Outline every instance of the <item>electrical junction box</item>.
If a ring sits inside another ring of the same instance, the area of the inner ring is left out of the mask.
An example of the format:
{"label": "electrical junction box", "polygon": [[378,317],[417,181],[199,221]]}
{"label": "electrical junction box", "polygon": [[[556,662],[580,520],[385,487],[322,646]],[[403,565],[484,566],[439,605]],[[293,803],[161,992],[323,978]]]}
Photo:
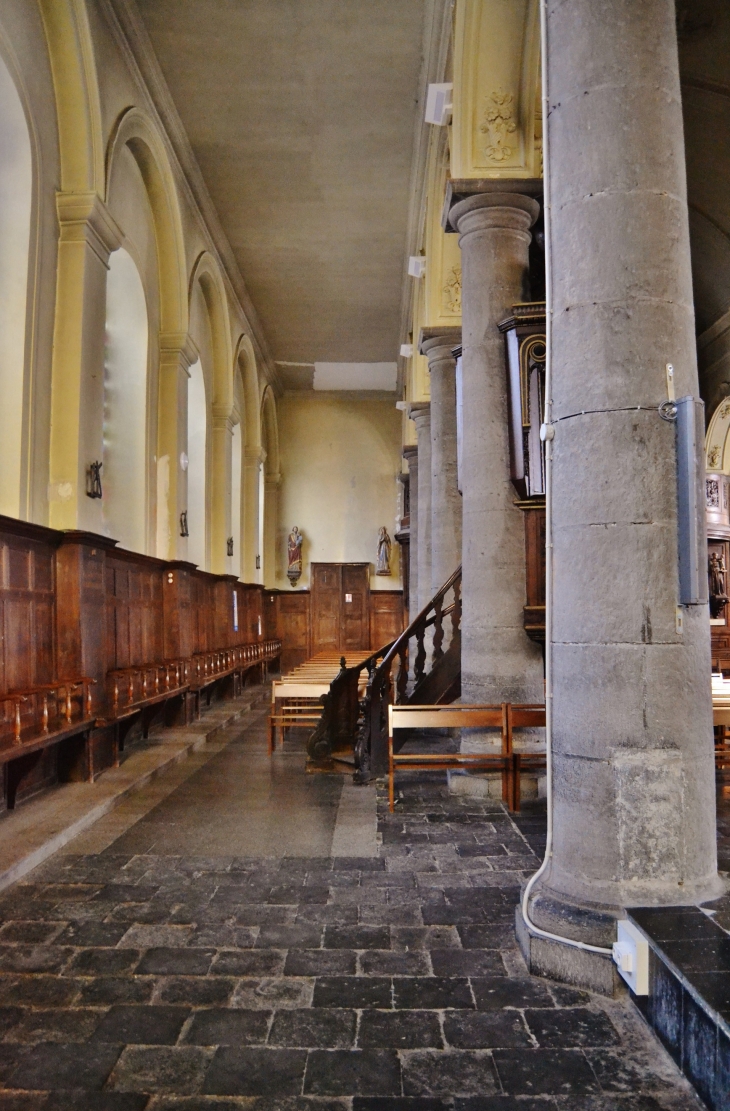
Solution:
{"label": "electrical junction box", "polygon": [[649,978],[648,974],[649,956],[649,945],[643,933],[629,920],[619,920],[617,924],[617,939],[612,948],[613,958],[620,974],[636,996],[645,996],[649,995]]}

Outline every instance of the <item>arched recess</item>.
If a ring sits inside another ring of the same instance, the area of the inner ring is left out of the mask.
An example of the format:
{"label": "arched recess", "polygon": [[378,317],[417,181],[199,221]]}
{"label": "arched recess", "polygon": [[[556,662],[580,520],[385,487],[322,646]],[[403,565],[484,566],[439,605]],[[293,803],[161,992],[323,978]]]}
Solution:
{"label": "arched recess", "polygon": [[730,397],[726,397],[717,406],[710,419],[706,435],[706,472],[730,474]]}
{"label": "arched recess", "polygon": [[278,493],[281,480],[278,427],[275,397],[271,386],[266,386],[263,396],[261,407],[261,424],[263,443],[263,510],[261,514],[261,532],[260,547],[263,557],[263,564],[261,581],[266,585],[274,586],[276,579],[276,559],[278,516]]}
{"label": "arched recess", "polygon": [[235,368],[241,384],[243,400],[243,437],[244,441],[242,485],[243,489],[242,540],[241,544],[242,556],[241,578],[247,582],[260,582],[261,570],[261,552],[259,546],[259,519],[262,455],[262,447],[258,375],[255,356],[250,338],[242,334],[236,346]]}
{"label": "arched recess", "polygon": [[102,132],[100,100],[95,59],[85,0],[38,0],[44,24],[55,90],[59,135],[62,192],[78,194],[94,193],[101,197],[104,193],[104,146]]}
{"label": "arched recess", "polygon": [[125,548],[139,552],[147,552],[148,468],[147,464],[148,330],[148,314],[144,288],[136,263],[126,250],[120,249],[111,255],[107,279],[105,364],[104,370],[103,463],[103,491],[102,510],[105,530]]}
{"label": "arched recess", "polygon": [[233,392],[234,398],[232,416],[231,504],[231,536],[233,540],[233,554],[230,560],[229,572],[243,579],[243,531],[244,513],[243,492],[245,437],[245,408],[242,379],[236,368],[234,372]]}
{"label": "arched recess", "polygon": [[209,449],[208,440],[208,409],[204,371],[199,357],[190,368],[190,377],[188,385],[187,434],[188,456],[188,483],[187,516],[189,533],[187,558],[202,569],[207,568],[208,536],[208,523],[207,502]]}
{"label": "arched recess", "polygon": [[163,558],[183,558],[186,554],[186,544],[180,537],[178,523],[181,512],[187,508],[187,474],[183,465],[187,450],[187,414],[188,370],[196,355],[189,341],[189,312],[185,249],[177,189],[165,144],[153,123],[140,109],[133,107],[125,110],[117,120],[107,149],[105,199],[109,205],[118,162],[126,149],[130,152],[139,170],[149,204],[155,238],[157,261],[157,298],[159,306],[159,338],[149,341],[156,349],[151,380],[149,433],[151,443],[156,444],[157,481],[149,484],[150,497],[155,499],[154,511],[157,555]]}
{"label": "arched recess", "polygon": [[26,455],[28,368],[27,350],[29,270],[31,243],[31,222],[34,203],[34,164],[31,134],[22,101],[10,70],[0,54],[0,337],[0,398],[0,513],[14,517],[25,516],[27,476],[24,460]]}
{"label": "arched recess", "polygon": [[230,566],[227,555],[227,540],[231,533],[231,471],[233,388],[233,366],[228,305],[221,272],[214,258],[207,252],[203,252],[197,259],[190,278],[190,299],[196,286],[200,289],[207,310],[212,348],[211,399],[210,409],[212,420],[210,434],[208,496],[210,500],[210,570],[217,573],[226,573]]}
{"label": "arched recess", "polygon": [[108,193],[114,170],[114,164],[120,150],[125,146],[130,149],[140,170],[150,203],[156,233],[159,277],[160,313],[160,329],[162,333],[188,333],[188,295],[184,241],[177,190],[165,146],[159,133],[147,116],[139,108],[133,107],[126,110],[119,118],[109,143],[107,156],[105,200],[108,204]]}

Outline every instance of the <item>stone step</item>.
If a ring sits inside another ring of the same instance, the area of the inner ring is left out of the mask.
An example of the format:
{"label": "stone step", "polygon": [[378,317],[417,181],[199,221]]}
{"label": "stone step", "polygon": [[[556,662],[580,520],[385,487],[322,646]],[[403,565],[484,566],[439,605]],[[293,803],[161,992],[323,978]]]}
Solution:
{"label": "stone step", "polygon": [[115,808],[125,799],[171,767],[219,737],[232,724],[261,706],[266,697],[248,690],[241,697],[204,713],[200,720],[186,726],[160,730],[150,734],[147,740],[134,743],[121,757],[120,767],[106,770],[94,783],[73,783],[63,784],[3,816],[0,822],[0,891],[17,881]]}

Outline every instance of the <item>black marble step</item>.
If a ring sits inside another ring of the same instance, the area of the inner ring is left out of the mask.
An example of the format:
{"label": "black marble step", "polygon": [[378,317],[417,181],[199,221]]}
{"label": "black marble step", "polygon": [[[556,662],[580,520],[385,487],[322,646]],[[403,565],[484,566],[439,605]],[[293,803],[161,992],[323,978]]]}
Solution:
{"label": "black marble step", "polygon": [[649,941],[649,996],[632,998],[680,1068],[712,1111],[730,1111],[730,936],[707,911],[695,906],[654,908],[631,908],[628,916],[642,931]]}

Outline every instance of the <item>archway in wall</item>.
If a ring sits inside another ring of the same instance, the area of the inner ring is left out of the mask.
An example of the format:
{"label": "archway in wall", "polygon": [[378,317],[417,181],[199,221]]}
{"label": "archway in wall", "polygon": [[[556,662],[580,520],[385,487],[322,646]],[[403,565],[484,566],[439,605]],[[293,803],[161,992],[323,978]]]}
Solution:
{"label": "archway in wall", "polygon": [[190,368],[190,376],[188,384],[188,498],[187,507],[189,536],[188,541],[188,560],[206,570],[207,526],[206,499],[207,445],[207,404],[205,382],[202,364],[199,358]]}
{"label": "archway in wall", "polygon": [[24,422],[26,315],[31,218],[33,198],[33,169],[30,135],[22,104],[9,70],[0,56],[0,398],[0,513],[14,517],[21,516],[21,485],[23,481],[22,446]]}
{"label": "archway in wall", "polygon": [[242,516],[242,482],[243,460],[243,445],[242,424],[239,420],[234,426],[232,432],[231,488],[231,536],[233,540],[233,551],[231,573],[242,578],[242,532],[241,528]]}
{"label": "archway in wall", "polygon": [[102,511],[105,530],[124,547],[139,552],[146,552],[147,494],[147,408],[148,318],[143,285],[135,262],[126,250],[120,249],[111,254],[107,281],[105,365],[104,370],[103,489]]}

